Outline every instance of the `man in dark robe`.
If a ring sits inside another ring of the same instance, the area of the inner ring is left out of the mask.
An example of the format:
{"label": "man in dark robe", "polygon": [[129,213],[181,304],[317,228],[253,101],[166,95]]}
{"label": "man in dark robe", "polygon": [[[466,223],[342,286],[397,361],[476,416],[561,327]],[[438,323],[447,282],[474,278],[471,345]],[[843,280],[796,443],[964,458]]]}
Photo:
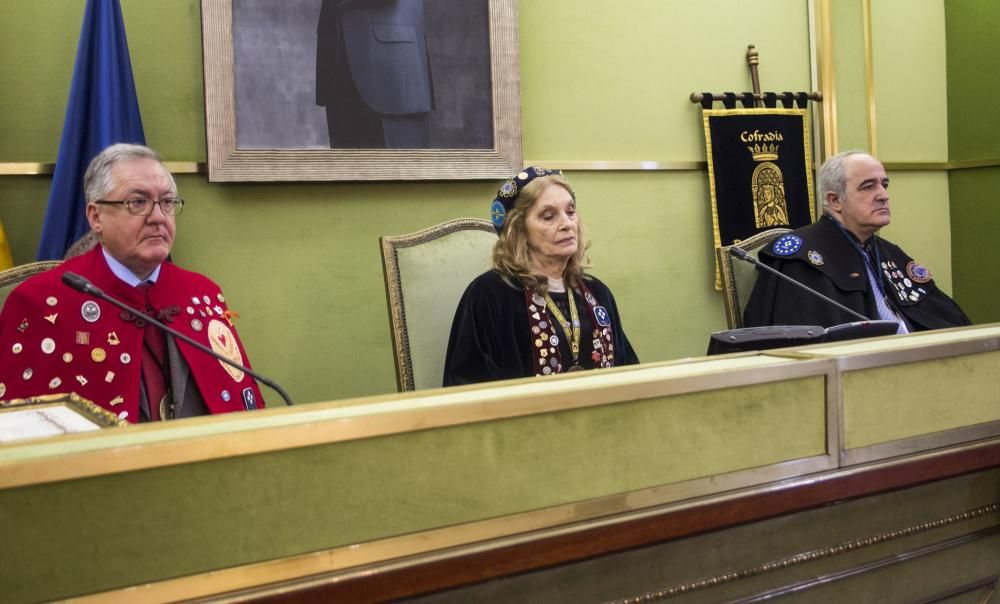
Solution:
{"label": "man in dark robe", "polygon": [[[825,213],[817,222],[784,235],[759,253],[762,262],[873,320],[891,320],[899,323],[898,333],[968,325],[970,320],[956,303],[937,287],[929,270],[906,254],[902,249],[876,234],[890,222],[888,186],[889,179],[881,162],[861,151],[846,151],[831,158],[820,168],[819,179]],[[744,323],[748,326],[786,325],[820,325],[826,327],[856,321],[856,317],[764,271],[759,271],[756,283],[744,313]]]}

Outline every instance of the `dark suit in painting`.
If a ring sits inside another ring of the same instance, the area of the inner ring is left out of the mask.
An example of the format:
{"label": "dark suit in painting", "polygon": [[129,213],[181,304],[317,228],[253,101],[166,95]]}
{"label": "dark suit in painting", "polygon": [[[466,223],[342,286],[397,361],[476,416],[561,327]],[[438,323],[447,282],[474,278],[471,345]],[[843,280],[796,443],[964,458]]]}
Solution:
{"label": "dark suit in painting", "polygon": [[323,0],[317,32],[316,89],[318,105],[326,107],[331,148],[427,148],[430,142],[428,114],[434,108],[432,83],[425,34],[423,0]]}

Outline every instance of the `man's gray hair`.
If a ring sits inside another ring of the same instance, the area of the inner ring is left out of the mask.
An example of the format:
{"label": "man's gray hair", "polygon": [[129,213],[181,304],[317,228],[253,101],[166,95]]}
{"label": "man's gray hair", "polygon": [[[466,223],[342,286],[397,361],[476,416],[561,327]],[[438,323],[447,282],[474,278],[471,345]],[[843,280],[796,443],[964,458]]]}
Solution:
{"label": "man's gray hair", "polygon": [[829,158],[820,168],[818,173],[819,191],[824,213],[828,213],[827,192],[832,192],[841,200],[846,199],[846,171],[844,163],[847,157],[859,154],[870,155],[865,150],[854,149],[841,152]]}
{"label": "man's gray hair", "polygon": [[[112,178],[112,169],[117,162],[124,161],[146,159],[154,160],[162,165],[161,156],[154,150],[143,145],[119,143],[111,145],[99,153],[89,164],[83,180],[85,202],[97,201],[102,199],[111,192],[115,185]],[[176,184],[172,175],[167,171],[174,191],[176,191]]]}

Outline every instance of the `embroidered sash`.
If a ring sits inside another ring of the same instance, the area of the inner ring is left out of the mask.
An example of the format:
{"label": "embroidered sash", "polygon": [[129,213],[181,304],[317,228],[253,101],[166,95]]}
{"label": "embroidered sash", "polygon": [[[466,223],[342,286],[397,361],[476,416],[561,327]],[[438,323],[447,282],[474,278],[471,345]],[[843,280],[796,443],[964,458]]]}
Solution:
{"label": "embroidered sash", "polygon": [[[564,367],[559,348],[559,335],[543,296],[529,288],[525,288],[524,293],[528,314],[529,329],[531,330],[532,356],[535,375],[547,375],[564,372]],[[609,312],[597,300],[585,283],[581,280],[578,288],[587,304],[594,326],[591,334],[593,341],[593,350],[591,357],[593,368],[613,368],[615,355],[613,340],[613,328]]]}

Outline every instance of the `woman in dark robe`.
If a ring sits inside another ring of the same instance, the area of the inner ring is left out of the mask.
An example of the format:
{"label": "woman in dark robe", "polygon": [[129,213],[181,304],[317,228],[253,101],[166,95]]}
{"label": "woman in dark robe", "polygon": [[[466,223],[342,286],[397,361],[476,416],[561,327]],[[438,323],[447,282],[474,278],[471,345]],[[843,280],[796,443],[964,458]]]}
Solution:
{"label": "woman in dark robe", "polygon": [[499,236],[492,255],[493,269],[477,277],[466,289],[455,313],[448,346],[443,383],[447,386],[634,364],[639,361],[623,330],[614,297],[606,285],[584,272],[588,243],[584,227],[577,214],[575,192],[561,172],[531,166],[503,183],[491,207],[491,217]]}

